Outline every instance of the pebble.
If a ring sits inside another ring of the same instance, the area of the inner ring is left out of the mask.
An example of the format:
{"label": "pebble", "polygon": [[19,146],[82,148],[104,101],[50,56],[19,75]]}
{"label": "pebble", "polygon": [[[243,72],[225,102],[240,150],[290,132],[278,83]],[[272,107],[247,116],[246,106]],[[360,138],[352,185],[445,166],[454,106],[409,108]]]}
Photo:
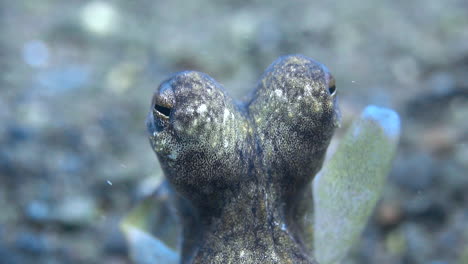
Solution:
{"label": "pebble", "polygon": [[91,197],[81,197],[71,197],[67,199],[60,203],[58,207],[54,210],[53,214],[53,218],[60,223],[69,226],[79,226],[88,225],[93,223],[97,216],[97,207],[94,201]]}
{"label": "pebble", "polygon": [[26,217],[30,220],[31,220],[35,222],[45,222],[49,220],[50,218],[50,209],[48,205],[44,202],[38,200],[34,200],[29,203],[26,208],[25,213]]}
{"label": "pebble", "polygon": [[33,201],[27,205],[25,212],[26,217],[32,221],[45,224],[46,223],[58,223],[62,225],[76,227],[92,224],[98,215],[97,210],[97,206],[93,198],[76,196],[68,198],[55,205],[51,205],[45,202],[37,200]]}
{"label": "pebble", "polygon": [[[413,191],[419,191],[424,190],[432,186],[435,178],[438,174],[438,166],[437,161],[427,153],[423,152],[414,152],[410,153],[400,153],[393,164],[397,164],[391,174],[390,179],[395,181],[400,186]],[[424,163],[424,167],[420,165]]]}
{"label": "pebble", "polygon": [[84,5],[81,11],[81,21],[84,28],[90,32],[99,35],[107,35],[117,29],[117,25],[119,14],[114,6],[104,1],[92,1]]}
{"label": "pebble", "polygon": [[29,254],[38,255],[44,254],[49,250],[50,246],[44,236],[42,235],[31,232],[26,231],[22,231],[17,235],[15,244],[16,248],[17,248]]}
{"label": "pebble", "polygon": [[396,201],[382,201],[381,205],[378,208],[377,215],[378,221],[382,226],[387,227],[393,226],[397,224],[402,220],[403,216],[403,210],[402,212],[401,204]]}
{"label": "pebble", "polygon": [[11,249],[6,247],[0,243],[0,263],[11,264],[18,264],[25,263],[21,260],[20,256],[15,254]]}
{"label": "pebble", "polygon": [[22,52],[22,56],[25,63],[32,67],[46,67],[49,61],[49,49],[47,45],[44,41],[40,40],[33,40],[26,42],[23,46]]}

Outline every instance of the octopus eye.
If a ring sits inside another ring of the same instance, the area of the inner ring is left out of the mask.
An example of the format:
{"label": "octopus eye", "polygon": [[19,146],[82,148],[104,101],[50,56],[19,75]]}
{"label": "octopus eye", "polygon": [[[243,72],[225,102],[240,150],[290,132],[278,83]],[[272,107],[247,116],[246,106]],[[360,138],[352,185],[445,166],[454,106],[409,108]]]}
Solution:
{"label": "octopus eye", "polygon": [[329,79],[330,77],[328,84],[328,90],[330,95],[333,96],[336,92],[336,87],[335,80],[330,74]]}
{"label": "octopus eye", "polygon": [[152,102],[152,109],[154,118],[163,122],[169,121],[170,115],[174,106],[175,102],[174,92],[170,83],[170,81],[166,81],[161,84],[157,92],[154,94]]}
{"label": "octopus eye", "polygon": [[149,127],[151,133],[163,131],[167,126],[169,124],[169,120],[171,111],[171,108],[162,105],[157,103],[153,103],[152,114],[152,119],[148,124],[148,129]]}
{"label": "octopus eye", "polygon": [[333,86],[329,86],[328,90],[329,90],[330,95],[334,95],[336,91],[336,85],[331,85]]}
{"label": "octopus eye", "polygon": [[165,119],[169,119],[170,114],[171,110],[171,108],[157,104],[154,104],[154,108],[153,109],[155,114],[159,117]]}

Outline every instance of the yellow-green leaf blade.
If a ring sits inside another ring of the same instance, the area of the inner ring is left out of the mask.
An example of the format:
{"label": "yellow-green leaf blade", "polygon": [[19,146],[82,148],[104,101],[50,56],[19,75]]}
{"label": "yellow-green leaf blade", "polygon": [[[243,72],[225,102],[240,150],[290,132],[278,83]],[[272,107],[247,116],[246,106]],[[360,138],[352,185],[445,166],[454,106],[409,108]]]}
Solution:
{"label": "yellow-green leaf blade", "polygon": [[394,156],[400,133],[400,123],[398,115],[392,110],[369,105],[352,125],[342,140],[337,150],[331,158],[324,166],[314,181],[313,185],[314,201],[314,253],[320,264],[338,264],[346,255],[363,230],[371,213],[380,196]]}

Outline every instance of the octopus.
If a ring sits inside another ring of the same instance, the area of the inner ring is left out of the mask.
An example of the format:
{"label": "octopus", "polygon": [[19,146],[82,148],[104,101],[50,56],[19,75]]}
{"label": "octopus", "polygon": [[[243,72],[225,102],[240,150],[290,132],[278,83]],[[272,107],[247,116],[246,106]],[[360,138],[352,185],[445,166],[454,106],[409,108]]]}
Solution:
{"label": "octopus", "polygon": [[311,181],[322,166],[327,149],[335,129],[340,123],[335,80],[325,65],[302,55],[291,55],[279,58],[267,68],[248,100],[240,102],[233,100],[218,82],[206,74],[194,71],[185,71],[176,74],[161,83],[154,93],[147,121],[150,143],[159,160],[165,176],[166,186],[170,194],[182,228],[180,262],[186,264],[261,263],[291,263],[316,264],[310,246],[310,230],[304,214],[313,207]]}

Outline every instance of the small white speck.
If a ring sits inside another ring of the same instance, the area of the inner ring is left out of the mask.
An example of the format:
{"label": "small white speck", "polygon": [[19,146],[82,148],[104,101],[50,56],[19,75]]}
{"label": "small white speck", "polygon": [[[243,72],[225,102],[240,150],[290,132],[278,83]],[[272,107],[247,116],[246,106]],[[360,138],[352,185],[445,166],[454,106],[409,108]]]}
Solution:
{"label": "small white speck", "polygon": [[207,111],[207,106],[204,104],[203,104],[199,106],[197,110],[198,113],[203,113]]}
{"label": "small white speck", "polygon": [[228,109],[224,109],[223,118],[223,123],[227,122],[226,121],[229,117],[230,111]]}
{"label": "small white speck", "polygon": [[312,91],[313,89],[308,83],[305,87],[305,95],[308,96],[312,95]]}
{"label": "small white speck", "polygon": [[353,80],[350,82],[355,83],[357,82]]}
{"label": "small white speck", "polygon": [[108,185],[112,186],[113,185],[111,181],[109,180],[106,181]]}
{"label": "small white speck", "polygon": [[273,251],[271,255],[271,257],[274,259],[272,260],[278,261],[279,259],[276,253],[276,252]]}
{"label": "small white speck", "polygon": [[282,90],[277,89],[276,88],[275,93],[278,97],[282,97],[283,95],[283,94]]}
{"label": "small white speck", "polygon": [[126,167],[128,166],[123,163],[122,163],[119,165],[123,168],[128,168]]}

